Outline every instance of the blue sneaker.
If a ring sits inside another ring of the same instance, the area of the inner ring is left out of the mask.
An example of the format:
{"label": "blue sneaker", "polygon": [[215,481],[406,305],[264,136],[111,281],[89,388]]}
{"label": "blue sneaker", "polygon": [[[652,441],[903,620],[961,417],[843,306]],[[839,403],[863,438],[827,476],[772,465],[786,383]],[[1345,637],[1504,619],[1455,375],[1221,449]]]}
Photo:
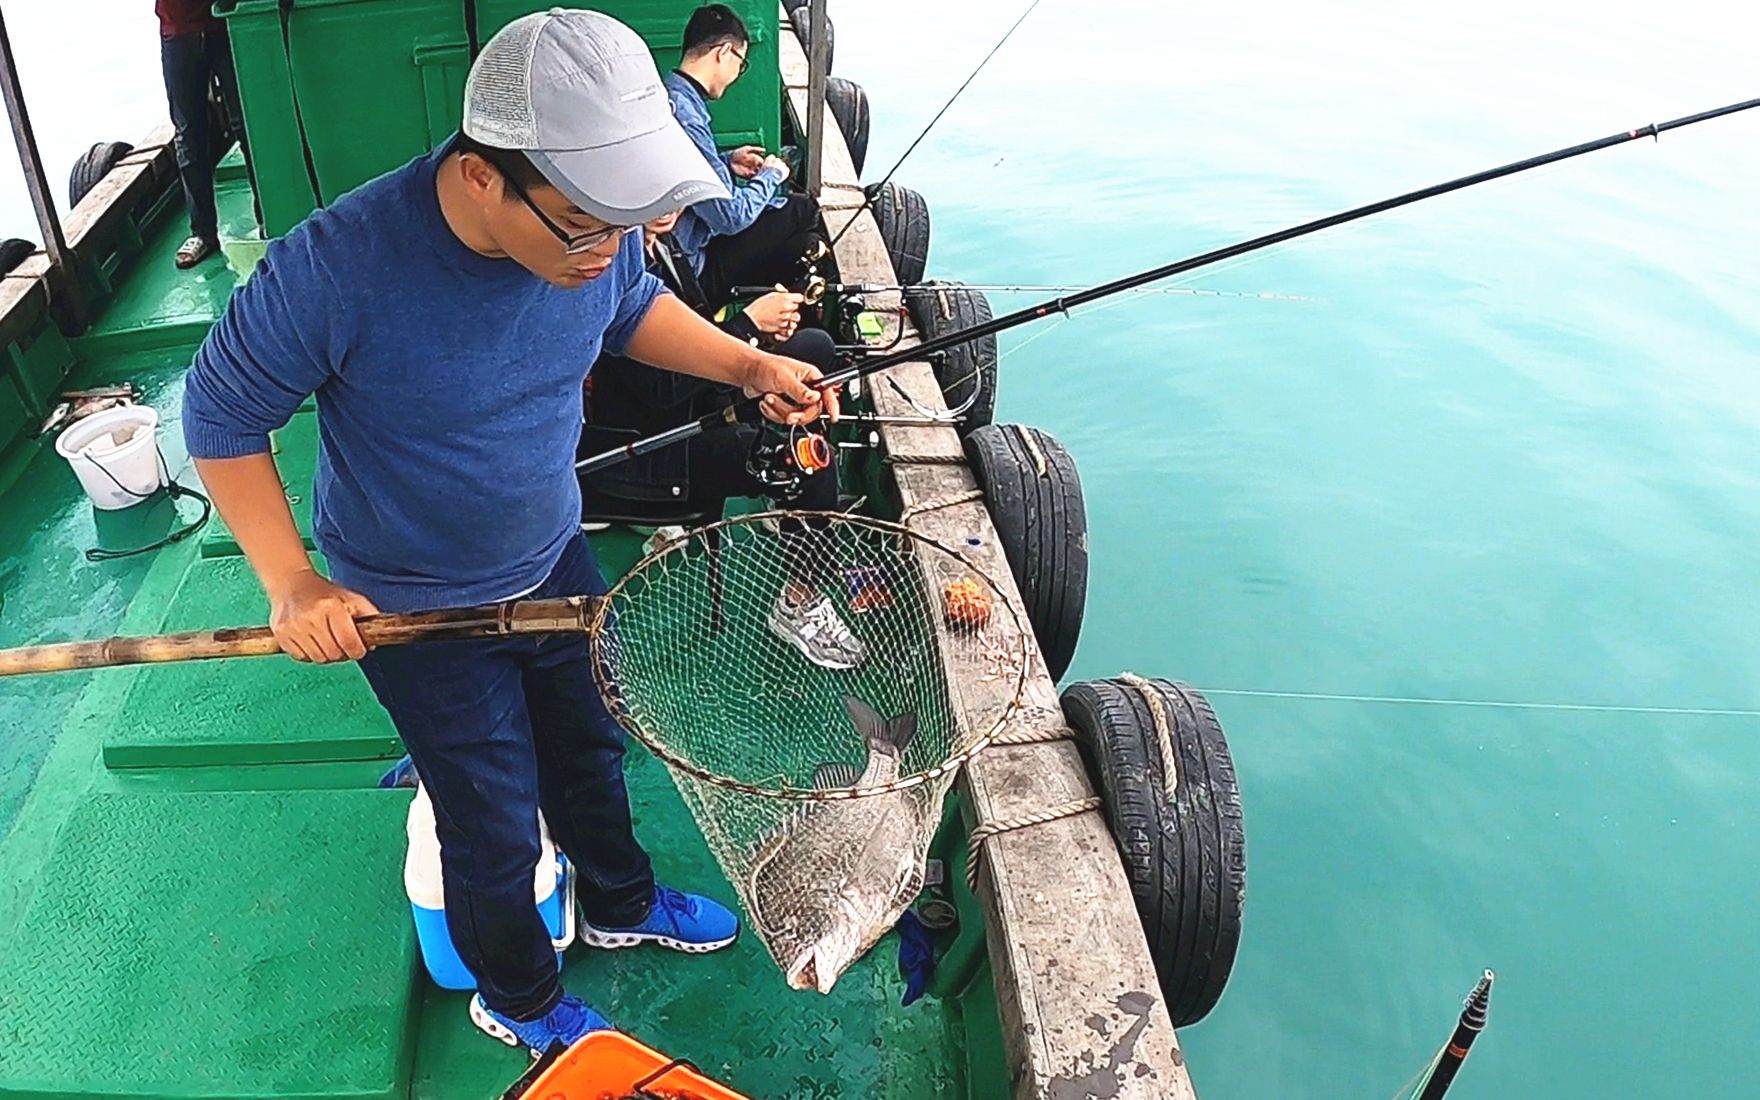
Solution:
{"label": "blue sneaker", "polygon": [[599,948],[623,948],[650,941],[674,950],[690,953],[706,953],[726,947],[738,937],[739,920],[729,909],[706,897],[692,895],[657,885],[651,910],[646,920],[636,926],[625,928],[602,928],[582,919],[578,935],[582,942]]}
{"label": "blue sneaker", "polygon": [[542,1055],[556,1042],[571,1046],[589,1032],[612,1029],[610,1023],[578,998],[566,994],[548,1014],[537,1020],[519,1022],[488,1008],[478,994],[473,996],[469,1006],[470,1020],[482,1031],[510,1046],[524,1045],[535,1055]]}
{"label": "blue sneaker", "polygon": [[419,776],[410,756],[406,754],[379,778],[378,785],[381,789],[414,788],[419,784]]}

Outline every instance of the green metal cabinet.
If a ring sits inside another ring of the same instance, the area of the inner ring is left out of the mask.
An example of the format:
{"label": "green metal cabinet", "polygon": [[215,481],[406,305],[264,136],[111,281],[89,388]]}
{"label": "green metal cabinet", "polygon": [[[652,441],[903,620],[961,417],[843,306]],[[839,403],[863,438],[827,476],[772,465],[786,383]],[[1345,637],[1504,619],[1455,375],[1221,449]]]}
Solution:
{"label": "green metal cabinet", "polygon": [[[220,0],[215,9],[229,27],[265,234],[280,235],[304,218],[316,204],[301,147],[302,119],[324,203],[432,148],[459,128],[465,80],[473,53],[467,27],[474,18],[479,43],[519,16],[555,6],[535,0],[296,0],[284,14],[277,0]],[[712,109],[718,137],[725,145],[756,144],[775,151],[781,142],[781,83],[778,65],[778,7],[772,0],[731,0],[753,36],[749,70]],[[647,41],[663,74],[678,63],[684,26],[697,0],[612,0],[593,6],[627,23]]]}

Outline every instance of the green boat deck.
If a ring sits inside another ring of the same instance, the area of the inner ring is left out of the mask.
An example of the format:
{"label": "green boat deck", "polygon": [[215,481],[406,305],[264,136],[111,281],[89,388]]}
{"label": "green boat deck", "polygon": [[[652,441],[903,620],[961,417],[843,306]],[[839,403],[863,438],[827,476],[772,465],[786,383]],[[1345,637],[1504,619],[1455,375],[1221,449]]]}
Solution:
{"label": "green boat deck", "polygon": [[[401,879],[407,791],[378,791],[376,781],[399,742],[355,667],[309,668],[278,658],[0,680],[0,718],[10,747],[0,782],[0,1097],[212,1098],[496,1097],[525,1067],[524,1057],[474,1031],[462,995],[439,992],[422,972]],[[965,995],[902,1006],[895,943],[886,940],[827,997],[790,991],[759,943],[749,935],[725,952],[700,958],[652,950],[569,953],[564,982],[634,1035],[755,1097],[912,1099],[1005,1096],[1007,1088],[989,976],[980,972]],[[45,442],[22,442],[8,453],[11,486],[0,491],[0,644],[260,623],[267,605],[233,539],[217,518],[197,536],[148,555],[107,562],[86,561],[86,547],[139,545],[165,533],[172,517],[166,503],[97,517],[65,464]],[[161,438],[171,470],[193,484],[178,427],[182,372],[236,281],[219,257],[183,274],[170,261],[184,233],[180,212],[161,206],[130,269],[89,334],[67,342],[72,367],[60,389],[131,379],[163,417]],[[733,899],[661,764],[632,744],[628,774],[638,829],[667,881]],[[306,410],[275,438],[301,528],[309,533],[315,414]],[[222,216],[233,226],[249,220],[249,189],[235,160],[221,171]],[[617,529],[597,536],[608,568],[632,561],[638,537]]]}

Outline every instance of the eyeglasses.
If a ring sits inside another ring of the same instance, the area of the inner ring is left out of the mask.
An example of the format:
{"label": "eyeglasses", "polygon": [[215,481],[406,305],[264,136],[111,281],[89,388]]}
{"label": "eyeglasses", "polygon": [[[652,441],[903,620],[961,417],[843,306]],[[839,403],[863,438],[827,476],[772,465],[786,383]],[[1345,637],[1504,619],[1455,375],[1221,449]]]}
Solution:
{"label": "eyeglasses", "polygon": [[641,225],[622,227],[616,226],[574,234],[570,234],[551,220],[510,173],[503,170],[502,175],[506,184],[540,222],[564,247],[565,255],[575,255],[591,251],[615,238],[619,238],[640,231]]}
{"label": "eyeglasses", "polygon": [[[735,56],[739,58],[739,68],[736,76],[743,76],[747,71],[749,67],[749,46],[746,53],[735,52]],[[732,44],[729,44],[728,49],[733,50]]]}

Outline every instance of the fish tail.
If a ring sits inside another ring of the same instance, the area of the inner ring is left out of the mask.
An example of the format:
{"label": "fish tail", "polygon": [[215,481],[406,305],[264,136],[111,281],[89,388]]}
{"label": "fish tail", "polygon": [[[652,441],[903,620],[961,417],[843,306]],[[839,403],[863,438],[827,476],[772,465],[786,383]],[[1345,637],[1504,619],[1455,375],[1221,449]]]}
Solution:
{"label": "fish tail", "polygon": [[908,711],[889,719],[884,718],[865,702],[851,695],[843,697],[843,707],[858,731],[871,750],[884,751],[896,756],[901,756],[915,737],[918,727],[918,718],[915,712]]}

